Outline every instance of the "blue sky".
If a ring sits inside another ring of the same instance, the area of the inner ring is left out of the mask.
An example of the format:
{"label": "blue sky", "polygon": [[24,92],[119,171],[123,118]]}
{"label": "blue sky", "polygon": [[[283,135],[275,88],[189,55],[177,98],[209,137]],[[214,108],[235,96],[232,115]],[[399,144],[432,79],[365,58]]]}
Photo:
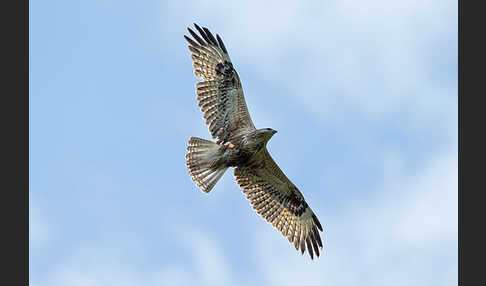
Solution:
{"label": "blue sky", "polygon": [[[453,1],[282,1],[89,1],[45,1],[30,1],[29,38],[30,137],[29,194],[29,272],[31,285],[293,285],[305,281],[310,285],[457,285],[457,3]],[[191,180],[185,166],[185,146],[190,135],[210,139],[195,97],[195,79],[184,34],[193,21],[209,28],[223,39],[241,79],[252,120],[258,128],[270,127],[279,131],[268,144],[269,151],[286,174],[302,192],[324,227],[324,252],[319,259],[312,261],[294,250],[285,238],[255,213],[234,181],[231,169],[209,194],[202,193]]]}

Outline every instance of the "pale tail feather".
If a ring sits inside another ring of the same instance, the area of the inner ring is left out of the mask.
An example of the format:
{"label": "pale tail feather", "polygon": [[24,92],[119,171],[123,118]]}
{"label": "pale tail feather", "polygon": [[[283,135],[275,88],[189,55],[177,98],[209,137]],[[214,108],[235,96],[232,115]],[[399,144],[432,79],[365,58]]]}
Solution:
{"label": "pale tail feather", "polygon": [[204,193],[209,193],[214,186],[223,175],[228,168],[225,166],[217,166],[216,162],[220,159],[221,155],[219,152],[219,145],[211,141],[195,137],[190,137],[188,144],[186,158],[186,164],[192,179],[201,189]]}

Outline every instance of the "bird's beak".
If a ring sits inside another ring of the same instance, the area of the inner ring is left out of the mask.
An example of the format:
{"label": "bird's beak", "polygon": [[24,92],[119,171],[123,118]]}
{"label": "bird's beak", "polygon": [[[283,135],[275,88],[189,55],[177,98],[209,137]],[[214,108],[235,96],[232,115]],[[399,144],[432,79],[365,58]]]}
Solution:
{"label": "bird's beak", "polygon": [[273,134],[277,133],[277,131],[275,130],[273,130]]}

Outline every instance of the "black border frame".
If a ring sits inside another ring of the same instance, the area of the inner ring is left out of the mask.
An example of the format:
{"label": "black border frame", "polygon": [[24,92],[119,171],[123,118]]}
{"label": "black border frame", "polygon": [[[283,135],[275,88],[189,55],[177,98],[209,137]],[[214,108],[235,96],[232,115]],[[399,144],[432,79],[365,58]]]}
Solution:
{"label": "black border frame", "polygon": [[[29,170],[28,166],[29,142],[29,101],[29,1],[9,1],[3,8],[3,55],[7,65],[3,66],[6,73],[3,81],[5,88],[3,96],[4,101],[2,114],[4,130],[2,143],[6,144],[3,150],[7,160],[4,176],[2,217],[5,225],[2,237],[7,240],[4,244],[8,264],[3,281],[15,281],[14,285],[28,285],[29,281],[28,198],[28,186]],[[476,98],[481,98],[484,93],[480,83],[483,73],[481,67],[484,60],[476,58],[484,48],[481,43],[483,32],[479,21],[482,17],[472,13],[483,11],[478,7],[472,7],[473,1],[458,1],[458,180],[458,285],[480,285],[481,279],[472,275],[480,273],[482,266],[480,254],[474,247],[483,241],[482,235],[472,234],[472,230],[481,229],[482,224],[474,222],[482,215],[481,200],[471,197],[476,194],[481,194],[484,188],[480,178],[483,168],[479,161],[484,157],[479,151],[480,147],[484,147],[485,140],[481,138],[484,128],[480,122],[481,105],[472,101]],[[466,2],[469,9],[463,9]],[[11,203],[11,195],[16,203]],[[466,141],[464,134],[469,135]],[[469,261],[465,263],[466,256]],[[15,170],[12,175],[11,170]]]}
{"label": "black border frame", "polygon": [[479,14],[483,11],[477,1],[458,0],[458,7],[458,279],[459,285],[483,285],[484,276],[483,271],[484,261],[480,245],[484,243],[482,212],[484,207],[479,196],[486,190],[483,178],[485,153],[481,151],[486,145],[484,137],[484,121],[481,120],[482,106],[479,100],[485,94],[482,82],[484,59],[481,55],[485,48],[483,39],[484,32],[481,23],[485,16]]}
{"label": "black border frame", "polygon": [[29,285],[29,208],[28,204],[29,200],[29,161],[28,157],[29,151],[28,139],[29,135],[29,107],[28,103],[29,93],[29,1],[23,1],[8,1],[3,3],[1,11],[2,45],[3,68],[4,74],[2,82],[3,87],[1,120],[3,128],[1,137],[3,158],[2,186],[1,190],[2,198],[1,216],[3,223],[2,227],[3,251],[2,256],[6,265],[2,274],[2,284],[23,285]]}

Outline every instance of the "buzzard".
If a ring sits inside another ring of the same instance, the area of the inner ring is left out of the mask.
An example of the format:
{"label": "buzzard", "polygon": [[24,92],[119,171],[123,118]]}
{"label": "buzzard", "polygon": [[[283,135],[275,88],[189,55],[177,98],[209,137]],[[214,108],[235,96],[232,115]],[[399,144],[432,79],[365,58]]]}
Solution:
{"label": "buzzard", "polygon": [[189,44],[195,76],[202,80],[196,84],[197,100],[212,137],[218,141],[214,142],[190,136],[187,149],[186,164],[190,175],[203,192],[209,193],[228,168],[233,167],[236,181],[255,211],[285,236],[303,254],[307,250],[312,260],[315,253],[318,257],[322,243],[319,231],[323,231],[321,224],[298,189],[286,176],[271,157],[266,147],[267,142],[277,131],[270,128],[256,129],[250,117],[245,101],[240,79],[232,64],[227,50],[219,35],[214,36],[208,29],[194,24],[200,36],[188,27],[188,31],[193,38],[183,35]]}

